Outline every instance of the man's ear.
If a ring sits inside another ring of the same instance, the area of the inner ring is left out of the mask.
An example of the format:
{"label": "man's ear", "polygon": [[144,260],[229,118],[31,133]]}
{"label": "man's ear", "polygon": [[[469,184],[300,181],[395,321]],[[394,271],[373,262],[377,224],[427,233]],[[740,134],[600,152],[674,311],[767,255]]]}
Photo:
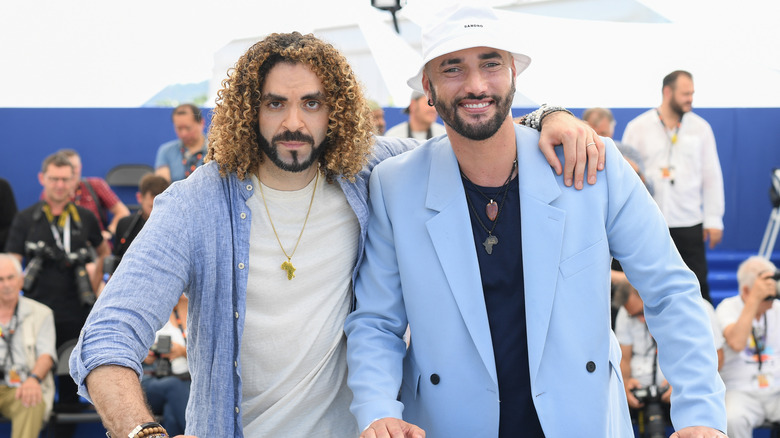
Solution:
{"label": "man's ear", "polygon": [[430,82],[427,74],[423,68],[423,74],[422,79],[421,79],[424,92],[428,101],[432,100],[431,99],[430,88]]}
{"label": "man's ear", "polygon": [[662,95],[664,99],[666,99],[670,97],[672,95],[673,91],[671,86],[669,85],[662,87]]}
{"label": "man's ear", "polygon": [[44,174],[40,172],[38,174],[38,178],[39,182],[43,187],[44,185]]}
{"label": "man's ear", "polygon": [[139,205],[142,201],[142,194],[140,192],[136,192],[136,199]]}

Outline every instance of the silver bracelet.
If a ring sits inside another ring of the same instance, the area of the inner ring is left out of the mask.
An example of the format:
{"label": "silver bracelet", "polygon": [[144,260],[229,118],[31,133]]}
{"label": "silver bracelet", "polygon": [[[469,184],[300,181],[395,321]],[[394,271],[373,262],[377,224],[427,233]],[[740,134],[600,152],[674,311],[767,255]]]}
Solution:
{"label": "silver bracelet", "polygon": [[563,111],[574,117],[573,113],[564,107],[558,106],[551,106],[543,105],[544,110],[539,119],[539,130],[541,131],[544,118],[551,114],[555,112]]}

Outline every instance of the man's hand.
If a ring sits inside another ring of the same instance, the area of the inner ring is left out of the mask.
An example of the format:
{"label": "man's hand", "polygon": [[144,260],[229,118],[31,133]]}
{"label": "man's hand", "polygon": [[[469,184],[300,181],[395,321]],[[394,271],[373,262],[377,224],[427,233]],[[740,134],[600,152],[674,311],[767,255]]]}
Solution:
{"label": "man's hand", "polygon": [[[563,172],[565,186],[571,186],[573,181],[577,189],[583,189],[583,180],[587,163],[588,184],[596,184],[596,171],[604,169],[605,153],[604,144],[592,128],[583,121],[563,111],[557,111],[544,117],[540,136],[539,147],[558,176]],[[561,168],[561,164],[554,151],[554,147],[562,144],[564,149],[564,169]]]}
{"label": "man's hand", "polygon": [[703,239],[706,243],[709,239],[709,248],[712,249],[719,244],[722,240],[723,230],[714,228],[705,228],[703,231]]}
{"label": "man's hand", "polygon": [[425,438],[425,432],[417,426],[396,418],[386,417],[373,422],[361,433],[360,438]]}
{"label": "man's hand", "polygon": [[661,401],[665,403],[670,404],[670,400],[672,392],[672,388],[671,385],[669,385],[668,381],[664,380],[664,381],[661,385],[661,387],[668,386],[668,388],[661,396]]}
{"label": "man's hand", "polygon": [[15,398],[21,401],[22,405],[26,408],[33,407],[42,401],[42,390],[40,385],[35,378],[28,377],[16,390]]}
{"label": "man's hand", "polygon": [[162,356],[167,358],[173,360],[179,357],[186,357],[186,347],[178,343],[172,342],[171,345],[171,349],[170,353],[162,355]]}
{"label": "man's hand", "polygon": [[776,282],[772,277],[775,272],[762,272],[754,282],[747,297],[746,301],[747,301],[757,307],[759,305],[769,297],[774,297],[777,293]]}
{"label": "man's hand", "polygon": [[707,427],[701,426],[694,426],[692,427],[687,427],[673,433],[669,438],[727,438],[727,435],[715,429]]}
{"label": "man's hand", "polygon": [[630,378],[625,381],[625,389],[628,405],[633,408],[638,409],[644,406],[634,395],[631,391],[633,389],[639,388],[642,386],[636,378]]}

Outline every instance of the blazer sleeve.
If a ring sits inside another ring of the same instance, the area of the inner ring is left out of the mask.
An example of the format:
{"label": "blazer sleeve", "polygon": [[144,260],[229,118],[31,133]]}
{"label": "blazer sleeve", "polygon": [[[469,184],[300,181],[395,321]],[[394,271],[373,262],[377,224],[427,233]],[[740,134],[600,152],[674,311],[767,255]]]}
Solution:
{"label": "blazer sleeve", "polygon": [[706,426],[725,431],[726,417],[724,397],[725,389],[717,371],[717,358],[709,318],[701,304],[701,294],[697,278],[684,264],[669,234],[668,227],[659,209],[635,173],[619,154],[611,141],[607,139],[608,146],[605,173],[608,189],[608,207],[606,226],[611,255],[620,261],[628,279],[638,291],[644,302],[647,324],[658,345],[660,367],[673,388],[671,408],[672,421],[676,429],[691,426]]}

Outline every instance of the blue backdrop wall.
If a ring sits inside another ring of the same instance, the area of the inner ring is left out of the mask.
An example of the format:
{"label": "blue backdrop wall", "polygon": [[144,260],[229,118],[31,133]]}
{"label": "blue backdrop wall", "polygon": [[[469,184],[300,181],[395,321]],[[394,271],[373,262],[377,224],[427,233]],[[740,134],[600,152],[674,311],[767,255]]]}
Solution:
{"label": "blue backdrop wall", "polygon": [[[11,183],[20,209],[26,207],[37,201],[41,188],[36,177],[43,158],[59,148],[73,148],[81,152],[85,175],[103,176],[115,165],[125,163],[145,163],[153,166],[157,146],[175,137],[170,120],[170,109],[164,108],[74,109],[0,108],[0,149],[3,153],[0,162],[0,175]],[[719,250],[757,252],[771,209],[768,194],[772,169],[780,166],[780,108],[696,108],[695,111],[711,123],[716,137],[724,178],[726,199],[725,234]],[[615,109],[614,113],[618,123],[615,135],[619,140],[627,122],[646,109]],[[385,113],[388,127],[405,120],[400,108],[388,108]],[[134,191],[118,193],[127,202],[132,202]],[[526,109],[513,109],[516,116],[525,113]],[[574,109],[575,114],[579,116],[583,109]]]}

